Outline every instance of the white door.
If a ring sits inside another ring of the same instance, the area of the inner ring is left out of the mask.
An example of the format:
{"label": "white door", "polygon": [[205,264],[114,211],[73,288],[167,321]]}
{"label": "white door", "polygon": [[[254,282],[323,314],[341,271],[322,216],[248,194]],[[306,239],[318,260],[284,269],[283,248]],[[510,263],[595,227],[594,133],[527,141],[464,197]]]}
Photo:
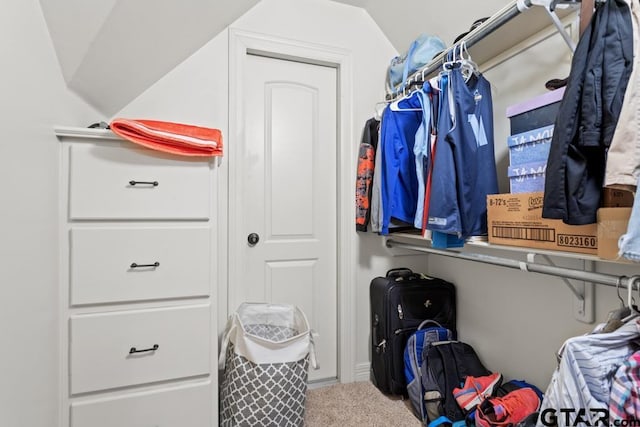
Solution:
{"label": "white door", "polygon": [[305,312],[314,330],[319,334],[316,345],[320,370],[310,370],[309,380],[326,380],[337,378],[337,68],[247,54],[243,68],[241,110],[244,114],[239,118],[243,135],[237,148],[238,155],[232,167],[236,169],[237,187],[230,197],[235,203],[230,213],[237,225],[230,236],[237,251],[230,253],[230,263],[235,272],[230,292],[232,311],[243,301],[258,301],[295,304]]}

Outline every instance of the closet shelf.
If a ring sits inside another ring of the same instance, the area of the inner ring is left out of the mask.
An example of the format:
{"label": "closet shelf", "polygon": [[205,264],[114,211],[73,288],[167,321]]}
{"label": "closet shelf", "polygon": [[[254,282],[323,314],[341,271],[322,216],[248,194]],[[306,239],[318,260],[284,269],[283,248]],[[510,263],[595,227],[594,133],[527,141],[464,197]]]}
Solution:
{"label": "closet shelf", "polygon": [[[407,79],[407,88],[422,81],[422,77],[430,76],[439,70],[447,54],[455,46],[465,43],[472,58],[479,65],[483,64],[545,29],[553,26],[554,22],[545,8],[534,6],[531,0],[514,0],[502,9],[494,14],[488,19],[453,45],[434,57],[432,61]],[[574,7],[556,7],[555,12],[559,19],[563,19],[576,11]],[[399,86],[393,88],[393,92],[387,94],[387,100],[391,100],[402,92]]]}
{"label": "closet shelf", "polygon": [[[471,241],[465,243],[464,248],[446,249],[441,249],[444,251],[449,251],[453,253],[464,252],[468,252],[475,249],[486,249],[506,251],[514,255],[523,254],[529,254],[549,256],[561,258],[603,263],[625,265],[635,265],[635,263],[625,260],[611,260],[601,258],[595,255],[531,248],[512,246],[494,244],[484,241]],[[419,246],[431,249],[431,241],[424,238],[419,234],[405,233],[399,232],[390,234],[386,239],[395,241],[399,243],[405,243]]]}
{"label": "closet shelf", "polygon": [[61,137],[71,137],[82,138],[99,139],[104,140],[104,139],[125,141],[124,139],[118,136],[108,129],[88,128],[61,126],[55,126],[54,129],[56,136]]}
{"label": "closet shelf", "polygon": [[[394,234],[394,237],[387,237],[385,244],[389,248],[397,248],[437,255],[519,270],[526,273],[538,273],[560,278],[565,285],[570,289],[574,296],[573,305],[573,313],[576,320],[586,323],[591,323],[595,322],[594,285],[598,284],[619,288],[627,288],[630,293],[636,288],[640,293],[640,275],[635,275],[631,277],[601,273],[594,271],[595,261],[605,261],[596,257],[584,256],[574,257],[574,253],[569,256],[562,252],[531,250],[506,246],[484,244],[483,246],[502,250],[511,251],[512,256],[515,253],[526,252],[526,260],[516,259],[515,255],[508,258],[465,251],[468,245],[478,247],[477,243],[466,245],[462,250],[440,249],[431,247],[428,240],[415,236]],[[557,266],[549,255],[580,259],[583,263],[582,269],[577,269]],[[546,263],[539,262],[537,258],[542,258]]]}

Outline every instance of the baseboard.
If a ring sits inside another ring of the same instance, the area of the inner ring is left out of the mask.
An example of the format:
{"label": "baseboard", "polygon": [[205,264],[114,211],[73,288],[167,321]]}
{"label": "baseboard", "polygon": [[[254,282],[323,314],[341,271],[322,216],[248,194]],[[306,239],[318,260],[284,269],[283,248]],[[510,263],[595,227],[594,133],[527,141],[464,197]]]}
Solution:
{"label": "baseboard", "polygon": [[365,381],[369,381],[370,379],[370,363],[361,363],[356,365],[355,370],[355,380],[356,382]]}

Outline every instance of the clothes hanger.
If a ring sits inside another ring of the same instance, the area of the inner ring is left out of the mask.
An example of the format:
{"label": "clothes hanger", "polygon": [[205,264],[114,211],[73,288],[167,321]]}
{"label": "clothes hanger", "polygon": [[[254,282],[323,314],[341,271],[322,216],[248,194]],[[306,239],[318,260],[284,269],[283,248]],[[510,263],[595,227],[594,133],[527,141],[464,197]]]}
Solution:
{"label": "clothes hanger", "polygon": [[457,50],[459,46],[455,45],[452,50],[446,55],[447,59],[447,60],[443,62],[442,66],[442,70],[441,73],[443,72],[447,72],[451,69],[459,65],[460,63],[458,59],[457,58]]}
{"label": "clothes hanger", "polygon": [[640,296],[640,276],[632,276],[629,280],[627,291],[628,291],[627,296],[627,306],[630,310],[630,315],[622,319],[623,323],[627,323],[628,321],[640,316],[640,312],[636,309],[638,308],[634,305],[635,300],[633,297],[634,284],[638,288],[638,292]]}
{"label": "clothes hanger", "polygon": [[[466,82],[468,82],[471,77],[478,74],[479,72],[477,64],[472,60],[469,52],[466,45],[466,41],[462,40],[460,47],[460,53],[461,61],[460,59],[461,67],[461,71]],[[464,53],[466,52],[467,56],[465,58]]]}
{"label": "clothes hanger", "polygon": [[[388,103],[384,101],[379,101],[381,102],[377,102],[374,106],[374,119],[378,120],[379,121],[381,120],[382,114]],[[382,108],[379,107],[383,106],[382,107]]]}
{"label": "clothes hanger", "polygon": [[623,319],[631,315],[631,309],[626,305],[624,300],[620,294],[620,287],[623,277],[619,277],[616,282],[616,290],[618,298],[620,301],[620,307],[609,312],[606,323],[601,332],[605,333],[614,331],[624,324]]}
{"label": "clothes hanger", "polygon": [[398,99],[394,101],[389,104],[389,109],[392,111],[399,112],[422,111],[422,108],[403,108],[399,106],[399,102],[410,99],[411,98],[417,93],[417,90],[408,93],[404,93],[405,89],[403,89],[403,97]]}

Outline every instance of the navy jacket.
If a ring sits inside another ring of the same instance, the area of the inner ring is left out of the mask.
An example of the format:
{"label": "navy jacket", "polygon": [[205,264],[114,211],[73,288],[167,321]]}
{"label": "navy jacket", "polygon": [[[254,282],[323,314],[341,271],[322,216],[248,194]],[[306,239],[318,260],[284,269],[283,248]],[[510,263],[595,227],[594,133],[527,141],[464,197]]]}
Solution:
{"label": "navy jacket", "polygon": [[629,6],[622,0],[609,0],[598,8],[579,42],[573,57],[571,71],[565,93],[558,112],[546,170],[545,194],[542,216],[546,218],[562,219],[565,223],[577,225],[595,223],[604,177],[607,151],[612,139],[633,65],[633,31]]}

